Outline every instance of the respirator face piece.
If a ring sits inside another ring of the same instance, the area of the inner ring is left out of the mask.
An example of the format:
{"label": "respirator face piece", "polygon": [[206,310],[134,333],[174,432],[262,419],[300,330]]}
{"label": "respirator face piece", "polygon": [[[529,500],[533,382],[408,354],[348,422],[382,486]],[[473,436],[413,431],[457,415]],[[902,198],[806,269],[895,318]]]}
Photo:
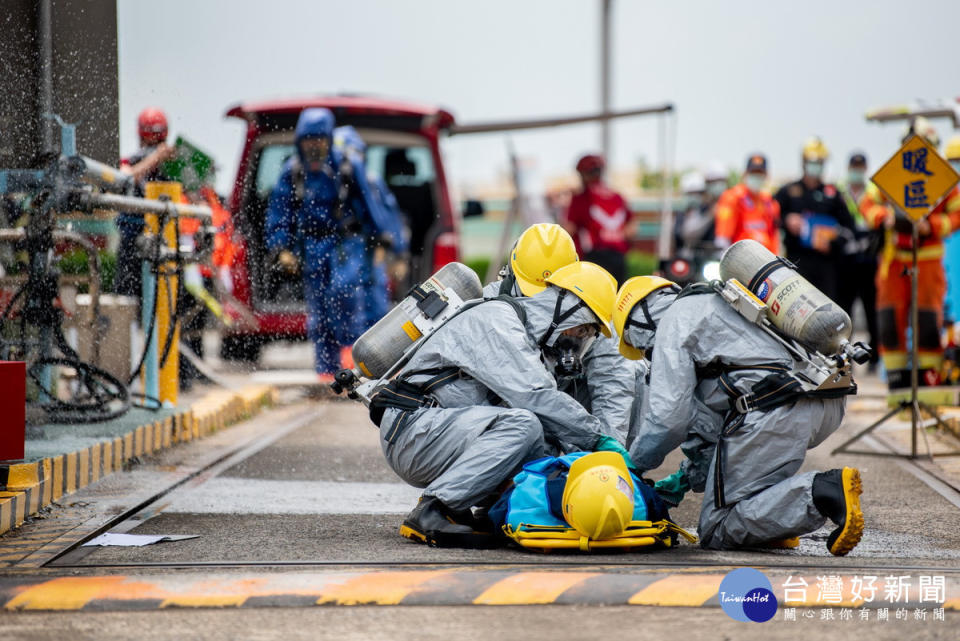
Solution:
{"label": "respirator face piece", "polygon": [[577,378],[583,374],[583,358],[599,334],[599,330],[594,324],[577,326],[561,333],[551,346],[544,347],[543,351],[544,359],[558,380]]}

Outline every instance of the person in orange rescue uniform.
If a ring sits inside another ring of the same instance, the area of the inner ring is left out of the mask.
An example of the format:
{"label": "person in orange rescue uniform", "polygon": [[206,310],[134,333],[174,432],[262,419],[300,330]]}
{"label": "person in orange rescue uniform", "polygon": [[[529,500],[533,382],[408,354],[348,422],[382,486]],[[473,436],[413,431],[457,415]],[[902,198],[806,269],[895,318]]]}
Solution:
{"label": "person in orange rescue uniform", "polygon": [[716,204],[715,243],[719,249],[724,249],[731,244],[744,239],[752,239],[761,243],[774,254],[780,254],[779,218],[780,214],[778,202],[764,188],[767,178],[767,163],[764,155],[754,154],[749,157],[742,182],[724,192]]}
{"label": "person in orange rescue uniform", "polygon": [[[861,213],[870,227],[884,230],[884,241],[876,277],[878,326],[880,341],[880,351],[890,391],[910,387],[909,348],[907,341],[911,298],[912,224],[908,218],[896,213],[874,184],[870,183],[859,204]],[[960,188],[954,187],[929,216],[917,223],[919,232],[917,277],[918,283],[918,354],[919,384],[929,386],[939,384],[939,371],[942,359],[941,335],[946,284],[946,278],[942,260],[944,253],[943,240],[960,227]],[[912,122],[905,138],[913,133],[922,136],[936,148],[939,144],[937,132],[926,119],[919,117]]]}

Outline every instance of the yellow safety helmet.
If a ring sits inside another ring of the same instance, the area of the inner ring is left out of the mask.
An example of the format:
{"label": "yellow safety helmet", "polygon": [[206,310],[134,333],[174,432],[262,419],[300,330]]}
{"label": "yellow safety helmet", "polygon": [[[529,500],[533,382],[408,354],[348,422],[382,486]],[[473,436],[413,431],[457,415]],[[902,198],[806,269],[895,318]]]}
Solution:
{"label": "yellow safety helmet", "polygon": [[930,121],[926,118],[922,116],[916,116],[908,126],[906,131],[902,138],[903,142],[912,134],[921,136],[935,148],[939,147],[940,139],[938,133]]}
{"label": "yellow safety helmet", "polygon": [[558,269],[579,260],[574,242],[570,234],[559,225],[551,223],[534,224],[525,230],[518,239],[511,253],[510,260],[511,269],[516,278],[519,289],[526,296],[532,296],[546,289],[546,278]]}
{"label": "yellow safety helmet", "polygon": [[571,465],[564,487],[562,498],[562,510],[565,520],[583,536],[593,540],[610,539],[624,532],[633,517],[634,503],[634,490],[633,481],[621,455],[614,452],[595,452],[579,458]]}
{"label": "yellow safety helmet", "polygon": [[802,157],[805,160],[820,161],[826,161],[829,157],[829,150],[819,137],[812,137],[805,142],[802,151]]}
{"label": "yellow safety helmet", "polygon": [[676,286],[675,282],[656,276],[638,276],[627,280],[616,294],[616,302],[613,312],[613,326],[619,337],[619,351],[625,357],[632,360],[641,360],[644,356],[644,350],[633,347],[625,341],[625,327],[627,320],[635,305],[653,292],[665,287]]}
{"label": "yellow safety helmet", "polygon": [[578,261],[560,268],[544,280],[547,283],[568,290],[581,299],[594,313],[600,320],[602,334],[607,337],[612,337],[610,325],[616,295],[617,283],[613,276],[603,268],[594,263],[583,261]]}
{"label": "yellow safety helmet", "polygon": [[947,160],[960,160],[960,135],[955,135],[948,140],[945,151],[945,156]]}

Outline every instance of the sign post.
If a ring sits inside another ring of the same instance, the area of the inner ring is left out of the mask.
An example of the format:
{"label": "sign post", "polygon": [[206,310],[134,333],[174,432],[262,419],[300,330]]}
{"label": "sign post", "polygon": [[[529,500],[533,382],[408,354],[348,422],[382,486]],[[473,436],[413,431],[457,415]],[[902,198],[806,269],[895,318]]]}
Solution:
{"label": "sign post", "polygon": [[[917,458],[917,434],[923,411],[932,416],[938,425],[947,428],[935,409],[918,400],[919,375],[918,352],[918,259],[919,225],[960,180],[960,176],[926,139],[920,136],[910,134],[899,150],[870,178],[891,204],[897,215],[907,217],[912,223],[912,249],[910,319],[911,333],[911,394],[909,400],[901,400],[896,407],[881,418],[833,450],[832,454],[849,453],[869,455],[902,456],[898,454],[856,450],[850,450],[847,446],[858,440],[902,410],[909,408],[911,416],[911,450],[909,458]],[[928,455],[933,456],[927,443]]]}

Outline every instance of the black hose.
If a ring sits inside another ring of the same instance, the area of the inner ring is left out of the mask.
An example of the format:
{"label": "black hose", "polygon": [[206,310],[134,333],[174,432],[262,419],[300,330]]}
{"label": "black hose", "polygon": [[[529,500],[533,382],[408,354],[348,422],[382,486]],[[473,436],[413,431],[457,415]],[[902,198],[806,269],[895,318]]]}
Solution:
{"label": "black hose", "polygon": [[[74,358],[58,357],[40,357],[27,369],[27,374],[50,400],[39,404],[46,413],[48,420],[53,423],[79,424],[105,421],[120,417],[130,409],[130,401],[127,388],[121,381],[108,372]],[[36,370],[48,366],[62,366],[75,368],[90,400],[78,401],[65,401],[58,399],[53,391],[46,389]],[[108,405],[115,402],[119,405],[113,408]]]}

